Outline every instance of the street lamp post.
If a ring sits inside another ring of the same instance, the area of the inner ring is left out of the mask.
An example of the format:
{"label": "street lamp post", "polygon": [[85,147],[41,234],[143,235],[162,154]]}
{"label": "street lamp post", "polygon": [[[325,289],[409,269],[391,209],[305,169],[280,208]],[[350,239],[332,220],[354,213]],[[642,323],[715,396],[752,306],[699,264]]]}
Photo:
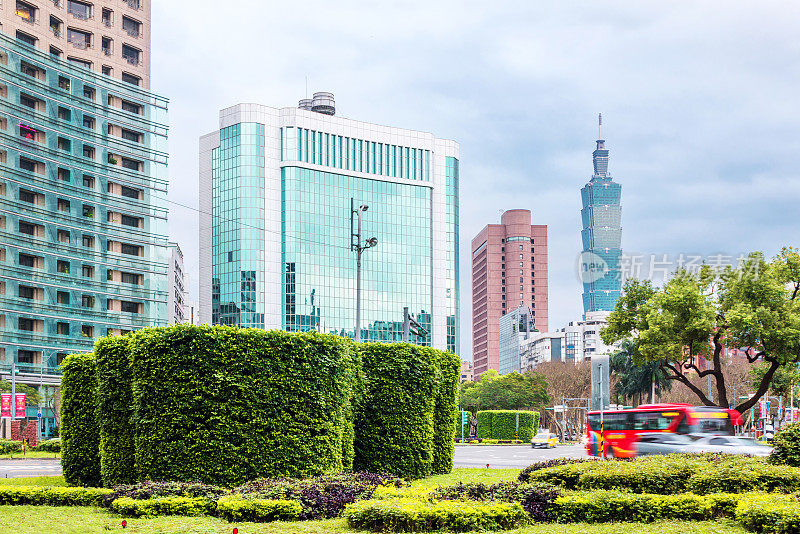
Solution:
{"label": "street lamp post", "polygon": [[[356,209],[354,205],[354,198],[351,196],[351,212],[350,216],[351,228],[351,242],[350,247],[352,251],[356,252],[357,267],[356,280],[356,308],[355,331],[355,342],[361,342],[360,327],[361,299],[361,256],[364,251],[377,245],[377,239],[372,237],[365,241],[364,245],[361,244],[361,215],[368,210],[368,206],[364,203]],[[354,232],[354,214],[357,219],[357,230]]]}

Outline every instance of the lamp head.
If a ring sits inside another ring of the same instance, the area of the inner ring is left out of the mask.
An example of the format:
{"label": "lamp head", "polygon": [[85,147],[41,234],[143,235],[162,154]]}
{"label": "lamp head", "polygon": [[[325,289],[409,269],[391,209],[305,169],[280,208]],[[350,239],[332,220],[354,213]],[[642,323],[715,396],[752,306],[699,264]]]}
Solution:
{"label": "lamp head", "polygon": [[368,209],[368,205],[364,204],[360,206],[359,210],[362,212],[366,212]]}
{"label": "lamp head", "polygon": [[378,241],[377,238],[373,237],[367,241],[367,245],[370,247],[372,247],[376,246]]}

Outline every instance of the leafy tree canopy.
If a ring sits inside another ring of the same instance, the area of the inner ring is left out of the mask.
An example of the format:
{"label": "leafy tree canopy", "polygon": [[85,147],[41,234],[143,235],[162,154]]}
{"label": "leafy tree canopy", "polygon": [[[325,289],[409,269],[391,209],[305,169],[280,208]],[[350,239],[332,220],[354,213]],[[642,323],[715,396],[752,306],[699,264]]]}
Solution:
{"label": "leafy tree canopy", "polygon": [[[745,350],[749,364],[762,363],[766,368],[751,397],[735,408],[741,412],[750,408],[764,395],[778,370],[800,359],[800,254],[795,248],[785,248],[769,263],[760,252],[751,253],[739,266],[716,272],[706,265],[697,273],[680,270],[661,288],[654,288],[648,281],[628,280],[607,327],[601,333],[604,342],[610,344],[623,339],[631,339],[637,343],[640,355],[634,359],[637,363],[658,362],[661,370],[668,379],[681,382],[693,392],[704,405],[729,407],[723,370],[726,364],[725,349]],[[696,376],[714,378],[717,391],[713,401],[691,379]],[[708,365],[698,365],[704,358]]]}
{"label": "leafy tree canopy", "polygon": [[534,372],[529,372],[522,374],[515,372],[505,375],[499,375],[494,369],[483,372],[479,381],[462,383],[460,393],[461,409],[471,411],[501,409],[516,409],[540,407],[549,404],[549,397],[547,393],[547,384],[541,374]]}

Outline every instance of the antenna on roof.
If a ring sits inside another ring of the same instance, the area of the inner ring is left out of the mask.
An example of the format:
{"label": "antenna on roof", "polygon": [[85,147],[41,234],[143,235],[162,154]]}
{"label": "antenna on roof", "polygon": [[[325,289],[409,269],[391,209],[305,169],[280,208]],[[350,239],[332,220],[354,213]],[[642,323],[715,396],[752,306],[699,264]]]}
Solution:
{"label": "antenna on roof", "polygon": [[598,115],[599,129],[599,139],[603,139],[602,132],[602,113],[599,113]]}

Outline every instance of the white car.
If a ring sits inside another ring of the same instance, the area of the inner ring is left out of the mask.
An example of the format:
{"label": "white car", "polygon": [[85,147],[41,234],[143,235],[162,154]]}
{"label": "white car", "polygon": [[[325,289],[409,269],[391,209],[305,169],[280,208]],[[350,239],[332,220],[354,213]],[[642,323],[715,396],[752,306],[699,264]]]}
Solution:
{"label": "white car", "polygon": [[770,455],[772,451],[772,447],[766,446],[759,443],[753,439],[740,437],[728,436],[710,436],[701,438],[686,447],[682,452],[689,453],[707,453],[705,452],[736,454],[758,456],[766,456]]}

